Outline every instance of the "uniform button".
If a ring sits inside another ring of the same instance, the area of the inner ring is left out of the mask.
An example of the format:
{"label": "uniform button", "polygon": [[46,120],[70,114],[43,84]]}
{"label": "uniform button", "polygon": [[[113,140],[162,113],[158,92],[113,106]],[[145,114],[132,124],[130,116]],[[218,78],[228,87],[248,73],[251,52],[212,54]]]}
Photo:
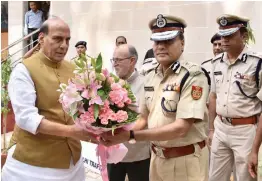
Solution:
{"label": "uniform button", "polygon": [[227,94],[227,92],[224,93]]}
{"label": "uniform button", "polygon": [[229,80],[226,81],[229,82]]}
{"label": "uniform button", "polygon": [[223,106],[226,107],[226,105]]}

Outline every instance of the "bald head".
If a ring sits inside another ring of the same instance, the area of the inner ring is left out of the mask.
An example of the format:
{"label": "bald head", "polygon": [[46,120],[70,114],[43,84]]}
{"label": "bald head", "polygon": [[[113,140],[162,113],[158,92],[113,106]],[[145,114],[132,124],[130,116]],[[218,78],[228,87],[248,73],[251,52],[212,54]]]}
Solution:
{"label": "bald head", "polygon": [[117,49],[121,49],[119,50],[123,49],[122,50],[129,53],[129,56],[134,57],[135,57],[136,62],[138,59],[138,54],[134,46],[127,44],[121,44],[123,45],[119,45],[119,46],[115,48]]}
{"label": "bald head", "polygon": [[49,58],[53,61],[58,62],[62,61],[64,58],[68,50],[70,37],[70,29],[68,25],[62,19],[55,17],[57,18],[52,18],[45,21],[40,29],[39,37],[39,41],[41,45],[42,49],[42,52]]}
{"label": "bald head", "polygon": [[121,78],[125,80],[129,78],[133,72],[134,72],[136,63],[138,58],[138,55],[136,50],[134,46],[126,44],[119,45],[121,46],[116,47],[113,56],[113,64],[116,71],[116,74]]}
{"label": "bald head", "polygon": [[49,31],[49,29],[51,29],[53,27],[57,27],[59,26],[70,29],[67,23],[64,22],[61,18],[57,17],[52,17],[54,18],[50,18],[43,23],[40,29],[40,33],[43,33],[47,35]]}

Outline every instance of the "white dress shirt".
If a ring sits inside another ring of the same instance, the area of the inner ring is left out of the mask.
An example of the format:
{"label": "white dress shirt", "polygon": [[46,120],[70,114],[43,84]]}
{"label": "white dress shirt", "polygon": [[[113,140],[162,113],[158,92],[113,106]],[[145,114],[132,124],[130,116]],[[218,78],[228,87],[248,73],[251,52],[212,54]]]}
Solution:
{"label": "white dress shirt", "polygon": [[[12,72],[8,86],[8,90],[15,116],[16,123],[20,128],[29,132],[35,134],[40,123],[44,116],[38,114],[38,109],[35,105],[36,97],[36,93],[34,85],[29,73],[24,64],[21,63],[16,66]],[[2,180],[5,181],[85,181],[85,172],[83,162],[81,158],[75,166],[71,158],[70,169],[62,169],[46,168],[34,166],[21,162],[12,157],[16,146],[15,144],[8,152],[8,156],[5,164],[2,171]]]}
{"label": "white dress shirt", "polygon": [[33,28],[37,29],[41,27],[42,23],[44,22],[43,13],[41,10],[36,10],[38,11],[34,12],[31,10],[27,12],[26,11],[25,17],[25,21],[24,34],[27,35],[28,33],[28,28]]}

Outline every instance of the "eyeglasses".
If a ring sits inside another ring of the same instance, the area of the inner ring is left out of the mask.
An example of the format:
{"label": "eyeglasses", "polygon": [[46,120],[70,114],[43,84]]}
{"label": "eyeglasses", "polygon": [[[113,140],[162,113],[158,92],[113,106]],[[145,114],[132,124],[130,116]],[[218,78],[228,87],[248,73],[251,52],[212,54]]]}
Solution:
{"label": "eyeglasses", "polygon": [[124,58],[112,58],[111,61],[113,63],[122,62],[123,60],[130,59],[132,56]]}

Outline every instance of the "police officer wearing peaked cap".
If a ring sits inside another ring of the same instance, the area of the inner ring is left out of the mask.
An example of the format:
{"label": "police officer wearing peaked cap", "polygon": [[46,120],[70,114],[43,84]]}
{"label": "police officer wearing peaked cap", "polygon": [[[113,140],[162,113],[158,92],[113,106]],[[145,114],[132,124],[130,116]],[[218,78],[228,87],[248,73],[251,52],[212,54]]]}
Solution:
{"label": "police officer wearing peaked cap", "polygon": [[141,97],[140,112],[140,117],[131,131],[123,131],[113,136],[109,133],[102,135],[102,143],[106,145],[112,145],[129,140],[132,144],[138,141],[151,141],[152,153],[150,171],[150,181],[207,181],[208,163],[208,150],[205,144],[206,135],[205,132],[205,126],[207,122],[207,114],[206,103],[208,95],[208,82],[206,77],[200,66],[183,59],[184,43],[184,30],[186,27],[186,22],[182,19],[178,17],[161,14],[148,23],[152,32],[151,39],[154,43],[153,46],[155,57],[159,64],[154,70],[147,74],[144,89],[143,99]]}
{"label": "police officer wearing peaked cap", "polygon": [[250,27],[248,18],[241,17],[234,15],[225,14],[217,18],[217,22],[219,26],[219,30],[218,34],[222,37],[222,45],[225,52],[213,58],[217,63],[214,65],[211,77],[213,83],[211,89],[209,102],[210,124],[210,129],[208,142],[211,147],[211,151],[209,177],[209,181],[224,181],[229,179],[233,165],[235,164],[236,170],[236,179],[239,181],[256,181],[248,174],[248,154],[250,153],[256,130],[256,126],[262,111],[262,93],[261,85],[262,73],[261,69],[262,57],[248,48],[246,44],[255,39]]}
{"label": "police officer wearing peaked cap", "polygon": [[75,63],[73,62],[78,59],[81,54],[82,54],[86,55],[87,45],[86,41],[78,41],[75,46],[76,47],[77,55],[76,57],[75,55],[75,57],[71,59],[71,63]]}

